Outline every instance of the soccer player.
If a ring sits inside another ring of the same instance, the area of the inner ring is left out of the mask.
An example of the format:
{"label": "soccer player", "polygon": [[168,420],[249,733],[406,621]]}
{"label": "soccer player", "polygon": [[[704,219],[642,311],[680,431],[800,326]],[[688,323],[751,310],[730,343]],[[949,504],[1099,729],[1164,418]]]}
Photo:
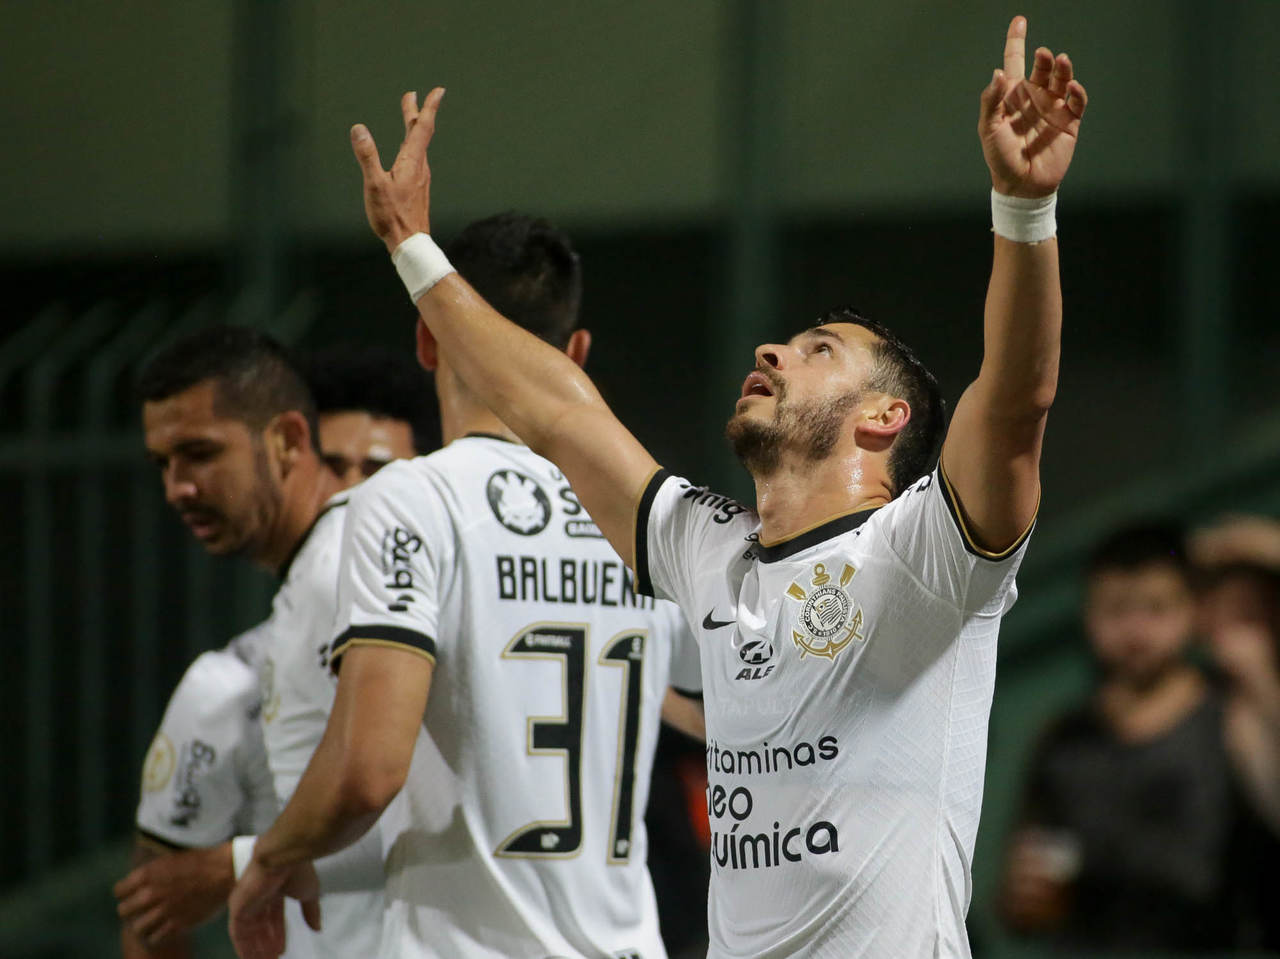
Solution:
{"label": "soccer player", "polygon": [[[383,957],[664,957],[647,857],[643,817],[663,697],[668,686],[699,688],[696,648],[677,607],[635,595],[631,576],[597,529],[560,471],[523,445],[458,376],[449,354],[421,332],[418,356],[435,372],[446,448],[430,456],[391,465],[354,491],[346,530],[333,661],[340,666],[337,699],[325,738],[280,820],[258,841],[253,861],[232,896],[231,934],[242,957],[278,954],[278,893],[297,865],[336,849],[368,828],[398,792],[399,834],[387,830],[387,914]],[[472,224],[450,246],[451,255],[479,291],[576,370],[586,360],[590,334],[576,327],[581,284],[579,262],[567,239],[543,221],[508,213]],[[307,896],[307,869],[298,868],[289,892]]]}
{"label": "soccer player", "polygon": [[[181,934],[206,920],[224,906],[234,880],[231,837],[260,832],[272,823],[279,810],[263,742],[258,671],[267,624],[260,624],[233,639],[226,647],[197,656],[173,692],[144,766],[132,872],[115,887],[122,919],[122,947],[127,958],[188,955],[190,945]],[[434,401],[420,367],[402,352],[382,347],[345,345],[305,356],[301,371],[315,401],[322,458],[339,478],[340,488],[350,487],[392,459],[407,458],[432,448],[432,428],[427,420]]]}
{"label": "soccer player", "polygon": [[936,469],[928,468],[944,420],[933,379],[893,333],[848,311],[837,311],[785,342],[759,346],[727,431],[757,487],[754,511],[665,472],[617,420],[575,365],[507,321],[471,289],[429,238],[428,146],[443,90],[432,91],[420,113],[413,93],[402,98],[406,138],[389,174],[366,128],[352,128],[370,225],[384,241],[449,369],[535,450],[557,464],[600,529],[635,569],[638,589],[676,599],[700,632],[714,863],[708,907],[714,956],[968,956],[965,928],[1000,618],[1014,600],[1014,578],[1040,498],[1038,467],[1047,412],[1056,391],[1062,310],[1053,204],[1073,154],[1087,97],[1067,55],[1038,49],[1029,76],[1024,75],[1026,20],[1017,16],[1007,30],[1003,64],[981,94],[978,130],[993,187],[994,256],[985,309],[983,365],[957,405]]}
{"label": "soccer player", "polygon": [[[270,823],[318,742],[334,691],[322,658],[334,613],[336,563],[345,498],[329,499],[345,485],[322,461],[311,441],[314,404],[306,384],[277,343],[244,329],[214,328],[181,340],[152,360],[141,378],[147,448],[163,472],[166,495],[210,553],[242,555],[278,572],[282,581],[270,618],[249,634],[260,646],[255,655],[205,654],[183,679],[147,763],[139,822],[154,848],[160,844],[199,845],[226,840],[230,831],[253,833]],[[205,917],[224,900],[232,882],[230,846],[224,842],[212,849],[151,862],[120,883],[121,912],[152,942]],[[330,415],[318,434],[336,447],[352,447],[352,410],[372,413],[371,424],[395,418],[359,460],[411,454],[412,426],[398,420],[417,404],[426,405],[425,384],[391,372],[405,364],[384,358],[382,373],[360,401],[355,378],[368,376],[369,365],[330,369],[318,386]],[[374,841],[358,879],[353,859],[330,863],[326,878],[343,893],[326,897],[329,926],[321,937],[297,936],[293,954],[326,956],[376,950],[381,898],[380,850]],[[268,808],[260,801],[262,733],[255,740],[252,729],[260,710],[275,796]],[[261,663],[263,693],[260,699],[254,659]],[[241,640],[233,649],[251,651],[254,644]]]}

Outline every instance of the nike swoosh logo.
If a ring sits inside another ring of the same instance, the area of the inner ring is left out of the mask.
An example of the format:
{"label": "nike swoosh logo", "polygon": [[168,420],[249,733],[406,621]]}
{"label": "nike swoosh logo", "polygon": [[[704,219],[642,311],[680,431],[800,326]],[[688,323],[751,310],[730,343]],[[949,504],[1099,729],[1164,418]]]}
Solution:
{"label": "nike swoosh logo", "polygon": [[707,613],[702,622],[703,629],[712,630],[721,628],[727,626],[734,625],[735,620],[725,621],[719,621],[714,619],[714,608]]}

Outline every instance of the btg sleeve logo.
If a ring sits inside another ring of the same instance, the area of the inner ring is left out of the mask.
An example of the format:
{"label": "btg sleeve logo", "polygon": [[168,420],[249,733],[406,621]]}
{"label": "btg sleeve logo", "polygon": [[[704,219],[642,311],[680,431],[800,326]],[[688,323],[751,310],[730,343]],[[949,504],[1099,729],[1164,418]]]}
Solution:
{"label": "btg sleeve logo", "polygon": [[523,536],[533,536],[545,529],[551,517],[551,504],[547,495],[534,480],[514,470],[505,469],[497,471],[490,476],[486,488],[487,499],[495,517],[506,529]]}
{"label": "btg sleeve logo", "polygon": [[381,541],[380,557],[385,586],[396,594],[388,604],[388,610],[395,612],[405,612],[414,600],[413,591],[415,587],[414,572],[411,563],[411,557],[422,549],[422,540],[417,534],[403,527],[396,527],[384,531]]}

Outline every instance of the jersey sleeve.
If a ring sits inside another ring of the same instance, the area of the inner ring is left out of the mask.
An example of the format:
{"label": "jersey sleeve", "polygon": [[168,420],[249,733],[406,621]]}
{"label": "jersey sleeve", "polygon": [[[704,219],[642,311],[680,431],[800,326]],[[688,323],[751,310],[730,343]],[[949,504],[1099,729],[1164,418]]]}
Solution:
{"label": "jersey sleeve", "polygon": [[692,588],[696,572],[709,558],[709,550],[734,538],[739,517],[754,516],[749,509],[728,497],[697,486],[660,468],[650,479],[637,506],[635,548],[637,592],[673,601],[685,610],[695,606]]}
{"label": "jersey sleeve", "polygon": [[207,847],[231,839],[250,803],[236,755],[248,737],[261,737],[255,712],[257,701],[256,677],[243,663],[218,661],[217,656],[233,659],[227,654],[205,653],[193,663],[173,693],[145,761],[136,823],[140,833],[176,847]]}
{"label": "jersey sleeve", "polygon": [[338,607],[336,632],[329,659],[335,671],[343,654],[354,646],[386,646],[410,650],[434,662],[437,656],[442,585],[441,571],[451,550],[451,533],[445,525],[446,507],[430,484],[417,480],[410,472],[393,463],[352,491],[344,534],[341,569],[338,582]]}
{"label": "jersey sleeve", "polygon": [[1011,606],[1016,596],[1014,580],[1035,520],[1009,548],[999,553],[988,552],[976,543],[967,529],[955,494],[940,464],[932,473],[920,479],[883,510],[882,530],[892,550],[932,593],[962,609],[985,614],[1001,614]]}
{"label": "jersey sleeve", "polygon": [[260,709],[254,709],[253,714],[255,721],[251,722],[236,752],[236,756],[240,786],[244,801],[235,821],[236,834],[257,834],[265,831],[278,816],[280,809],[273,778],[268,761],[260,718]]}

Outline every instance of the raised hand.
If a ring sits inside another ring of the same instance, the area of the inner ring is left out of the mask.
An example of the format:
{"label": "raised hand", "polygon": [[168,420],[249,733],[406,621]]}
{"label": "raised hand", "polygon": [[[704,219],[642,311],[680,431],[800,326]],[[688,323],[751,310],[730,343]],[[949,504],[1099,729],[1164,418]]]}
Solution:
{"label": "raised hand", "polygon": [[1027,19],[1018,15],[1009,25],[1004,53],[1004,67],[995,71],[988,87],[981,94],[979,133],[995,191],[1006,195],[1028,197],[1048,196],[1058,188],[1071,162],[1087,100],[1086,90],[1074,77],[1072,62],[1065,52],[1056,56],[1044,46],[1035,51],[1031,76],[1024,77]]}
{"label": "raised hand", "polygon": [[429,92],[419,111],[416,92],[405,93],[400,100],[406,134],[390,171],[383,170],[376,144],[366,126],[357,123],[351,130],[352,147],[363,174],[365,210],[371,228],[386,244],[389,251],[394,251],[405,238],[417,232],[429,233],[430,170],[427,160],[427,148],[434,131],[436,114],[445,92],[444,88],[438,87]]}

